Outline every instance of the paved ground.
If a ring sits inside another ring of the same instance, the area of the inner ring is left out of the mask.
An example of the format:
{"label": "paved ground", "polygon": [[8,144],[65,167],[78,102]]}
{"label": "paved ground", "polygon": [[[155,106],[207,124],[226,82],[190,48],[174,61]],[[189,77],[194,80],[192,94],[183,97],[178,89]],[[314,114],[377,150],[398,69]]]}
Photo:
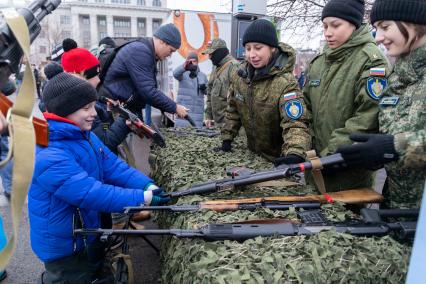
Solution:
{"label": "paved ground", "polygon": [[[18,245],[16,252],[7,268],[8,278],[1,283],[10,284],[27,284],[36,283],[43,269],[43,265],[33,253],[30,246],[29,235],[29,227],[27,205],[23,210],[23,219],[21,223],[20,233]],[[130,248],[130,253],[133,262],[135,275],[135,283],[159,283],[160,267],[159,257],[156,253],[144,240],[138,238],[129,240]],[[135,154],[137,168],[144,172],[149,174],[150,168],[148,162],[150,143],[146,138],[142,140],[137,137],[131,137],[129,143]],[[11,232],[10,209],[7,200],[2,193],[3,189],[0,182],[0,215],[4,221],[7,234],[9,237]],[[140,223],[147,228],[157,228],[156,224],[150,221]],[[158,248],[160,245],[160,237],[148,237]],[[153,110],[153,119],[157,124],[159,121],[160,112]],[[36,109],[35,116],[41,116],[40,112]]]}

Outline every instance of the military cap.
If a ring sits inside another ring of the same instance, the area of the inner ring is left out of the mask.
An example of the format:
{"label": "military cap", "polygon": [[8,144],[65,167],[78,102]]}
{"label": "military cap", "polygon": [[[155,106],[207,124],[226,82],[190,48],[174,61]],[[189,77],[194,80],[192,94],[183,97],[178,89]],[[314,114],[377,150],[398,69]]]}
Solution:
{"label": "military cap", "polygon": [[203,54],[210,54],[212,53],[216,50],[220,48],[227,48],[226,43],[223,39],[217,38],[215,39],[214,39],[210,42],[209,43],[207,47],[202,53]]}

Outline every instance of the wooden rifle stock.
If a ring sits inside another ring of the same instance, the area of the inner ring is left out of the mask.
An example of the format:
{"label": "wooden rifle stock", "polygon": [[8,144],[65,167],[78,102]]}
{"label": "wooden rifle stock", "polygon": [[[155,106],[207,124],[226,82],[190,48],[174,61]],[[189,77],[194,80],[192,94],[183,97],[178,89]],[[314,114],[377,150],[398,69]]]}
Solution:
{"label": "wooden rifle stock", "polygon": [[[48,146],[49,138],[48,127],[48,123],[44,120],[35,117],[34,116],[32,120],[34,128],[36,137],[36,143],[39,145],[44,146]],[[0,110],[3,114],[6,117],[9,110],[13,105],[13,102],[9,100],[6,96],[0,93]]]}
{"label": "wooden rifle stock", "polygon": [[123,106],[118,102],[104,96],[101,96],[98,100],[110,106],[112,110],[123,116],[125,119],[130,121],[132,125],[131,130],[141,138],[146,137],[152,139],[154,143],[158,144],[161,147],[167,147],[163,136],[157,131],[152,128],[146,124],[135,114]]}
{"label": "wooden rifle stock", "polygon": [[[316,201],[322,203],[327,203],[325,196],[321,194],[321,195],[282,196],[269,197],[255,198],[239,199],[231,200],[222,200],[206,201],[201,204],[206,207],[208,206],[237,204],[244,203],[250,203],[271,202],[275,201],[288,202],[312,202]],[[364,188],[360,189],[347,190],[338,192],[330,192],[328,193],[334,201],[342,202],[348,204],[378,203],[383,201],[383,196],[371,189]]]}

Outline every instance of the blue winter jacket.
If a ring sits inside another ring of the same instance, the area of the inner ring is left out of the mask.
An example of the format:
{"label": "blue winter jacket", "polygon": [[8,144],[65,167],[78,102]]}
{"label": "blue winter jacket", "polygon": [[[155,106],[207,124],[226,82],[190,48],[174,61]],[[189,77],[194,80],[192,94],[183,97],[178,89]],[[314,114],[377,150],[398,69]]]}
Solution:
{"label": "blue winter jacket", "polygon": [[33,251],[42,261],[47,262],[55,260],[71,255],[84,247],[83,237],[79,236],[73,238],[73,218],[79,207],[80,214],[84,228],[99,228],[99,212],[121,212],[125,206],[138,206],[144,202],[143,190],[152,180],[138,171],[129,166],[114,154],[91,132],[87,131],[83,132],[76,125],[49,119],[49,147],[37,147],[35,170],[28,198],[31,243]]}
{"label": "blue winter jacket", "polygon": [[122,47],[118,52],[108,70],[104,81],[103,86],[111,96],[122,101],[127,101],[132,94],[138,100],[142,107],[146,104],[151,105],[163,111],[171,113],[176,113],[176,103],[157,88],[156,73],[157,73],[156,64],[156,59],[153,42],[151,38],[144,38],[130,43]]}

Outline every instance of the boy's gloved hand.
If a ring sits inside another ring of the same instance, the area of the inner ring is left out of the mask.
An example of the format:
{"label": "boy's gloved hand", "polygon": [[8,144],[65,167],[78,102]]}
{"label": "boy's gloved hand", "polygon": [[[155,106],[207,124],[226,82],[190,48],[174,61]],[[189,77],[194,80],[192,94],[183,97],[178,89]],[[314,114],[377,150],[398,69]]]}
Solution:
{"label": "boy's gloved hand", "polygon": [[164,205],[170,202],[170,197],[167,196],[165,191],[163,189],[159,188],[152,190],[148,190],[144,192],[144,204],[147,205],[154,205],[152,206]]}
{"label": "boy's gloved hand", "polygon": [[386,134],[372,134],[356,133],[350,135],[350,139],[355,142],[359,142],[352,145],[344,146],[339,147],[336,152],[341,154],[345,161],[348,167],[361,168],[375,170],[381,167],[386,163],[398,160],[398,154],[395,149],[394,144],[394,136]]}

